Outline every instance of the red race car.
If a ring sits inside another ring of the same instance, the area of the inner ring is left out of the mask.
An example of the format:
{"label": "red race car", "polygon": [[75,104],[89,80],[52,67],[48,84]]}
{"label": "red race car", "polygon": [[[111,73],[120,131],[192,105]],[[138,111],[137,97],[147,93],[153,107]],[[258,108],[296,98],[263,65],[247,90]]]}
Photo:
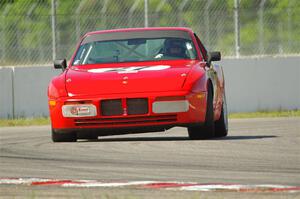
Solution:
{"label": "red race car", "polygon": [[175,27],[163,28],[139,28],[98,31],[87,33],[80,41],[67,67],[66,59],[54,61],[54,68],[61,68],[63,72],[51,80],[48,89],[48,98],[52,129],[52,141],[57,142],[70,142],[79,139],[96,139],[100,136],[122,134],[164,131],[175,126],[187,127],[190,139],[203,139],[226,136],[228,131],[228,125],[223,71],[219,65],[212,65],[212,61],[218,61],[222,58],[220,52],[212,52],[208,53],[198,37],[191,29]]}

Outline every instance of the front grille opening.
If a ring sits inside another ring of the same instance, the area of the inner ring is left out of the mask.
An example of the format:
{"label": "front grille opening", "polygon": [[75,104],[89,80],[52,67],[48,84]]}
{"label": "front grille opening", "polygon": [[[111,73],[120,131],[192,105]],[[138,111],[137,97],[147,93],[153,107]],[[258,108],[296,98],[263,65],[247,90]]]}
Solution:
{"label": "front grille opening", "polygon": [[123,113],[122,104],[122,100],[120,99],[116,99],[114,100],[102,100],[101,103],[101,115],[105,116],[109,116],[122,115]]}
{"label": "front grille opening", "polygon": [[128,115],[132,115],[147,114],[148,112],[148,99],[146,98],[131,98],[126,100],[127,106],[127,113]]}

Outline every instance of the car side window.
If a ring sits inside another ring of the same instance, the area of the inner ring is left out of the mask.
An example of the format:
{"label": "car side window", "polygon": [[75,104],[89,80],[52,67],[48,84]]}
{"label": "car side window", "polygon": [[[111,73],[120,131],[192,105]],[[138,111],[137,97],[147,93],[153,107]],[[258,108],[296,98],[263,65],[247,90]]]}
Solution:
{"label": "car side window", "polygon": [[207,60],[207,56],[208,58],[207,53],[207,51],[202,43],[196,34],[194,32],[194,35],[197,41],[197,43],[200,49],[202,56],[203,57],[206,62]]}

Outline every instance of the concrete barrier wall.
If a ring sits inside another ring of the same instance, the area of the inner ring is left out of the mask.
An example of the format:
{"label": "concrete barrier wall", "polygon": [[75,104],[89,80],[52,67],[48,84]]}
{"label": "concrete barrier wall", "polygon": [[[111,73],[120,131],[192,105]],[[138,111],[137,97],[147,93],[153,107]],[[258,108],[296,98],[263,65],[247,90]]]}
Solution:
{"label": "concrete barrier wall", "polygon": [[[300,57],[289,57],[287,58],[261,58],[225,59],[218,64],[223,66],[225,75],[227,100],[229,112],[252,112],[262,110],[277,110],[282,109],[287,110],[300,109]],[[27,67],[5,68],[0,68],[0,118],[23,117],[29,117],[48,116],[47,93],[47,86],[51,78],[61,72],[60,70],[55,70],[51,67],[40,66],[42,67]]]}
{"label": "concrete barrier wall", "polygon": [[48,84],[53,76],[59,74],[60,70],[55,70],[51,67],[18,67],[20,68],[15,68],[14,73],[14,101],[15,117],[29,117],[48,116],[47,95],[47,90]]}
{"label": "concrete barrier wall", "polygon": [[267,58],[225,59],[220,63],[223,67],[225,75],[226,87],[228,106],[230,112],[251,112],[261,110],[273,110],[288,109],[286,110],[300,109],[300,57],[277,58],[265,57]]}
{"label": "concrete barrier wall", "polygon": [[12,90],[13,84],[13,72],[12,68],[0,68],[0,118],[9,118],[13,117],[13,94]]}

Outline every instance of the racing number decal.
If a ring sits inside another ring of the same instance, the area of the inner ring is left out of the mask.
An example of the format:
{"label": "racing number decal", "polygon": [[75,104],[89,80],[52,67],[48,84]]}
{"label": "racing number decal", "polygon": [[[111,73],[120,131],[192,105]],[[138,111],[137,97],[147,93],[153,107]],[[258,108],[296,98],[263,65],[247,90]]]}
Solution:
{"label": "racing number decal", "polygon": [[124,73],[137,73],[139,71],[153,71],[164,70],[170,68],[170,66],[166,65],[158,65],[154,66],[137,66],[129,67],[111,68],[106,68],[92,69],[88,70],[88,72],[97,73],[111,72]]}

